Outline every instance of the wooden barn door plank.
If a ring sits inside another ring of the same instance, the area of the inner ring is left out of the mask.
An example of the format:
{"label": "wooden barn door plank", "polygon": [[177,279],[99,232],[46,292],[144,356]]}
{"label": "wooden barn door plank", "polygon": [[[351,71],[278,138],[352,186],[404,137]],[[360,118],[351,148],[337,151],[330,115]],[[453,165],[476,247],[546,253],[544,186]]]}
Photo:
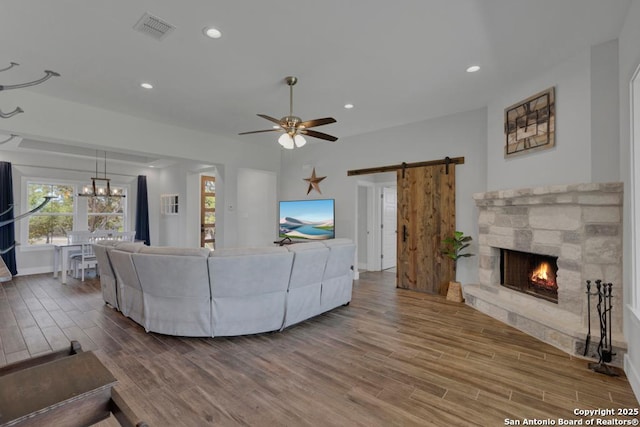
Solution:
{"label": "wooden barn door plank", "polygon": [[455,279],[455,264],[440,253],[443,239],[453,234],[455,230],[455,164],[419,167],[397,171],[398,189],[398,266],[397,287],[430,293],[445,293],[448,282]]}

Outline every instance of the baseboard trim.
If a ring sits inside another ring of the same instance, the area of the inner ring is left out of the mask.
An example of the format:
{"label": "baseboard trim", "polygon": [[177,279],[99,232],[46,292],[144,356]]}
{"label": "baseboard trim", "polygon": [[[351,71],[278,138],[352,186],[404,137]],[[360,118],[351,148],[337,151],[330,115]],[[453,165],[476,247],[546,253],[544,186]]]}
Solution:
{"label": "baseboard trim", "polygon": [[629,358],[628,354],[625,354],[624,359],[624,370],[626,374],[627,378],[636,397],[636,398],[640,399],[640,373],[636,369]]}
{"label": "baseboard trim", "polygon": [[22,276],[40,274],[49,273],[53,273],[52,267],[44,267],[20,268],[18,268],[18,276]]}

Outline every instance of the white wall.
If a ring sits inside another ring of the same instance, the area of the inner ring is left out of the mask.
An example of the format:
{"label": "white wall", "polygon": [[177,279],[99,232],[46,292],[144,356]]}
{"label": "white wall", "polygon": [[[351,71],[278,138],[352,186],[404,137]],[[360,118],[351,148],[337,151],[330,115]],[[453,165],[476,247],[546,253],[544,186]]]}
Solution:
{"label": "white wall", "polygon": [[237,181],[238,185],[237,214],[238,231],[237,246],[242,247],[268,246],[278,239],[277,202],[277,175],[273,172],[243,168],[239,168]]}
{"label": "white wall", "polygon": [[[488,106],[487,190],[491,190],[571,183],[591,182],[591,154],[588,148],[590,144],[590,58],[589,51],[585,50],[558,65],[547,73],[539,76],[533,81],[521,82],[515,87],[506,87]],[[522,154],[508,159],[504,159],[504,109],[512,104],[555,85],[556,97],[556,144],[554,148],[527,154]]]}
{"label": "white wall", "polygon": [[[362,177],[347,177],[347,170],[415,162],[461,156],[465,157],[465,164],[456,167],[456,227],[477,238],[477,210],[472,198],[472,193],[486,191],[486,128],[487,118],[485,109],[471,111],[388,129],[377,132],[340,139],[335,143],[310,140],[303,150],[283,150],[280,192],[280,199],[299,199],[332,198],[336,199],[336,237],[346,237],[356,241],[356,229],[357,183]],[[458,269],[458,279],[464,283],[477,282],[477,256],[461,260]],[[327,176],[320,184],[322,195],[314,191],[306,196],[307,184],[303,179],[310,176],[314,166],[318,176]]]}
{"label": "white wall", "polygon": [[[618,87],[617,65],[618,43],[613,40],[579,52],[530,81],[522,81],[511,87],[507,87],[488,104],[487,190],[492,190],[561,184],[619,181],[618,108],[618,96],[614,88]],[[522,154],[504,159],[504,108],[552,86],[556,89],[556,145],[551,149]]]}
{"label": "white wall", "polygon": [[611,182],[620,180],[619,171],[620,158],[619,140],[619,99],[618,90],[619,86],[618,69],[618,39],[591,47],[591,163],[592,182]]}
{"label": "white wall", "polygon": [[187,219],[187,206],[193,202],[187,195],[187,171],[180,163],[163,169],[159,171],[158,178],[152,182],[147,181],[148,191],[152,189],[155,196],[152,201],[149,196],[149,208],[159,213],[160,209],[160,204],[159,199],[162,194],[178,194],[178,215],[165,215],[159,214],[158,231],[156,238],[151,240],[152,245],[185,247],[189,246],[186,241]]}
{"label": "white wall", "polygon": [[[619,38],[619,73],[620,121],[620,176],[625,188],[623,227],[625,231],[623,241],[624,250],[623,265],[623,281],[625,298],[624,315],[624,332],[628,347],[628,352],[625,358],[625,372],[637,397],[640,399],[640,314],[630,297],[633,293],[632,288],[637,292],[640,285],[635,280],[632,270],[640,268],[640,263],[637,257],[633,257],[632,249],[631,218],[632,213],[630,195],[632,191],[631,172],[630,107],[629,85],[634,72],[640,63],[640,46],[638,42],[640,38],[640,2],[633,1],[627,14],[624,26]],[[640,200],[635,200],[636,207],[640,205]],[[636,150],[640,149],[637,141],[635,146]],[[636,219],[640,213],[635,212]],[[636,170],[640,167],[636,164]]]}

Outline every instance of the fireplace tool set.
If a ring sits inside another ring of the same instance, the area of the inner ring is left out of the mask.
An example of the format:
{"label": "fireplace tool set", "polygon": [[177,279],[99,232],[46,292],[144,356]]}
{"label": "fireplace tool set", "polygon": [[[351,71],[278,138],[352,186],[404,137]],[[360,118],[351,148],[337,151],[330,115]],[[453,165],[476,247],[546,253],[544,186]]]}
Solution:
{"label": "fireplace tool set", "polygon": [[588,333],[585,341],[584,354],[585,357],[589,351],[591,336],[591,296],[597,296],[598,300],[596,306],[600,328],[600,340],[597,349],[599,359],[597,363],[590,363],[589,368],[596,372],[605,374],[611,376],[619,375],[606,364],[612,360],[612,356],[616,354],[612,352],[611,316],[612,306],[612,283],[602,283],[602,280],[595,280],[595,291],[592,293],[592,282],[587,279],[586,284],[588,327]]}

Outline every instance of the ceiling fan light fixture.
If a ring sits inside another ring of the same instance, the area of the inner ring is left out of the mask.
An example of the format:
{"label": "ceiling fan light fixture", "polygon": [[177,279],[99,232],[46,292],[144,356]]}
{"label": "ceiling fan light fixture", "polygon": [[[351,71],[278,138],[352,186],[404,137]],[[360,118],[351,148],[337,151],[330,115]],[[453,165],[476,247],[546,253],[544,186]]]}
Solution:
{"label": "ceiling fan light fixture", "polygon": [[278,142],[283,148],[288,149],[293,149],[294,147],[294,140],[288,133],[284,133],[279,137]]}
{"label": "ceiling fan light fixture", "polygon": [[241,135],[277,131],[286,132],[278,138],[278,142],[284,149],[291,149],[306,145],[306,140],[301,134],[311,137],[335,142],[338,138],[331,135],[309,129],[319,126],[335,123],[335,119],[331,117],[327,117],[304,121],[299,117],[293,115],[293,87],[297,81],[297,77],[289,76],[284,79],[290,89],[289,115],[283,117],[279,119],[263,114],[256,114],[260,117],[272,122],[272,128],[263,130],[238,133]]}
{"label": "ceiling fan light fixture", "polygon": [[203,33],[208,37],[212,39],[217,39],[221,37],[222,35],[221,31],[213,27],[206,27],[203,29]]}
{"label": "ceiling fan light fixture", "polygon": [[305,139],[302,135],[296,134],[294,138],[293,139],[296,147],[299,148],[305,145],[306,144],[306,140]]}

